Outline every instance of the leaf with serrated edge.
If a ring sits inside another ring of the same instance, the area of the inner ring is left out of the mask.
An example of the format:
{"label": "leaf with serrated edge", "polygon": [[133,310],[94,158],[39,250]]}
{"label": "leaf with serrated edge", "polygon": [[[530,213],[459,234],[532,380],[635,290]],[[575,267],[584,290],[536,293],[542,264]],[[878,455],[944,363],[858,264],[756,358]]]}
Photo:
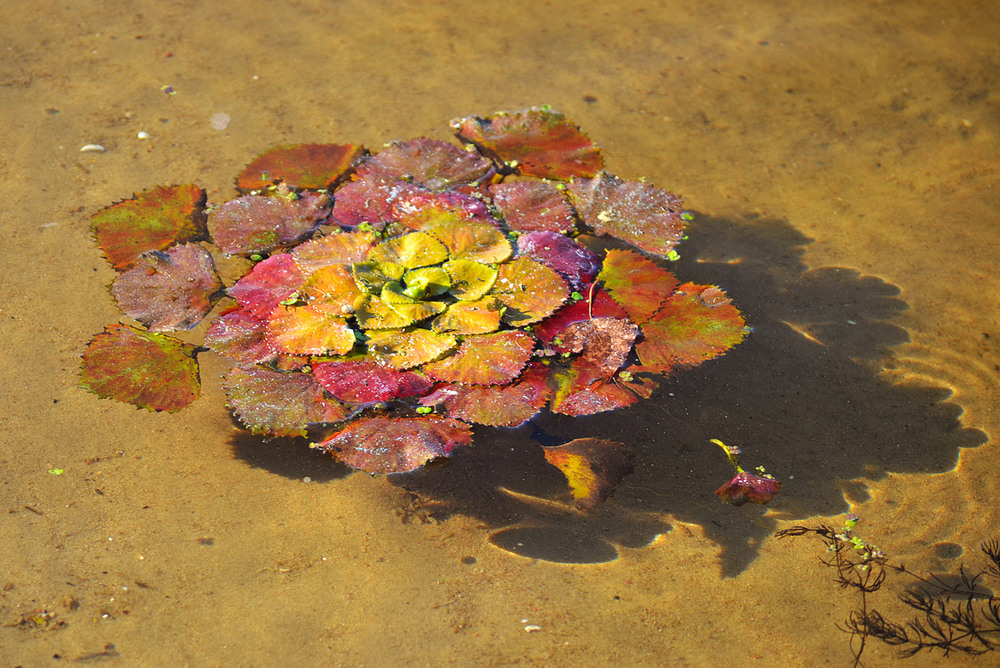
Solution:
{"label": "leaf with serrated edge", "polygon": [[222,295],[223,284],[216,271],[214,262],[209,252],[197,244],[187,244],[172,247],[165,251],[151,251],[140,256],[132,267],[118,276],[112,286],[111,291],[122,312],[140,322],[150,330],[159,332],[192,328],[204,318]]}
{"label": "leaf with serrated edge", "polygon": [[572,231],[575,225],[575,216],[561,192],[551,182],[533,181],[507,181],[489,186],[489,190],[493,196],[493,203],[503,216],[509,229],[528,232],[533,231],[546,231],[565,233]]}
{"label": "leaf with serrated edge", "polygon": [[533,260],[525,258],[517,258],[500,266],[497,279],[490,293],[502,302],[507,308],[503,317],[504,321],[513,326],[518,327],[539,321],[553,313],[570,296],[566,281],[555,271]]}
{"label": "leaf with serrated edge", "polygon": [[577,358],[570,367],[554,373],[550,376],[550,384],[555,393],[550,405],[550,410],[555,413],[576,416],[588,415],[629,406],[636,402],[638,398],[656,386],[654,382],[646,380],[624,381],[620,376],[610,380],[606,379],[600,368],[582,358]]}
{"label": "leaf with serrated edge", "polygon": [[224,383],[229,399],[229,406],[250,432],[257,434],[268,434],[278,436],[304,436],[309,425],[339,422],[350,416],[352,410],[335,400],[325,397],[323,387],[308,373],[275,371],[258,366],[244,365],[235,367],[227,374]]}
{"label": "leaf with serrated edge", "polygon": [[418,138],[413,140],[392,142],[379,152],[367,158],[358,165],[356,172],[359,178],[377,176],[411,181],[431,190],[440,190],[474,182],[486,175],[492,165],[489,161],[474,151],[467,151],[447,142],[425,138]]}
{"label": "leaf with serrated edge", "polygon": [[611,318],[593,318],[584,321],[571,324],[560,335],[561,345],[571,352],[582,353],[582,357],[600,368],[605,375],[609,377],[622,367],[632,349],[632,345],[639,333],[639,327],[627,320]]}
{"label": "leaf with serrated edge", "polygon": [[344,355],[352,350],[356,341],[354,332],[347,324],[343,317],[333,315],[312,306],[280,307],[273,312],[268,323],[268,339],[273,347],[280,352],[296,355]]}
{"label": "leaf with serrated edge", "polygon": [[174,244],[203,240],[208,236],[204,208],[206,197],[205,190],[192,185],[158,187],[136,194],[132,198],[112,205],[96,213],[91,217],[92,229],[98,244],[106,257],[117,271],[130,267],[140,255],[151,250],[163,250]]}
{"label": "leaf with serrated edge", "polygon": [[441,381],[483,385],[506,384],[518,376],[530,358],[535,344],[534,336],[520,331],[504,331],[488,334],[466,337],[456,352],[436,362],[424,365],[423,370],[431,376]]}
{"label": "leaf with serrated edge", "polygon": [[171,337],[117,324],[109,326],[89,343],[82,357],[81,385],[103,398],[111,398],[149,410],[174,412],[189,405],[198,397],[200,384],[194,346]]}
{"label": "leaf with serrated edge", "polygon": [[434,382],[421,373],[410,371],[399,371],[369,359],[357,359],[341,361],[320,362],[312,364],[312,374],[335,397],[346,402],[364,404],[383,402],[422,395],[433,386]]}
{"label": "leaf with serrated edge", "polygon": [[375,474],[403,473],[417,469],[429,460],[438,457],[448,456],[456,445],[466,445],[471,442],[471,427],[455,419],[432,416],[416,418],[402,418],[370,417],[357,420],[316,446],[330,453],[340,460],[356,469]]}
{"label": "leaf with serrated edge", "polygon": [[540,364],[531,366],[512,384],[503,386],[482,386],[459,384],[444,385],[422,399],[420,403],[426,406],[442,404],[449,415],[473,423],[493,426],[516,427],[531,419],[545,404],[551,393],[546,384],[548,369]]}
{"label": "leaf with serrated edge", "polygon": [[641,325],[650,319],[653,315],[672,294],[678,283],[674,275],[644,256],[630,251],[611,249],[607,253],[597,280],[603,282],[605,290],[623,307],[633,321]]}
{"label": "leaf with serrated edge", "polygon": [[355,144],[298,144],[274,147],[256,158],[237,177],[237,187],[244,192],[263,189],[275,183],[282,182],[293,187],[305,189],[316,189],[329,188],[341,180],[350,170],[355,161],[365,152],[362,146]]}
{"label": "leaf with serrated edge", "polygon": [[274,309],[301,287],[306,277],[299,268],[291,254],[281,253],[270,257],[256,264],[251,271],[240,279],[227,290],[228,294],[253,316],[265,321]]}
{"label": "leaf with serrated edge", "polygon": [[457,299],[464,301],[477,301],[493,288],[498,275],[498,270],[473,260],[451,260],[443,265],[451,280],[451,286],[449,293]]}
{"label": "leaf with serrated edge", "polygon": [[[653,318],[642,326],[644,341],[636,345],[636,350],[643,367],[665,373],[677,365],[694,366],[719,355],[741,342],[747,332],[744,320],[737,309],[726,299],[720,299],[721,290],[713,286],[686,283],[681,285]],[[707,300],[700,296],[707,292]]]}
{"label": "leaf with serrated edge", "polygon": [[382,363],[399,370],[409,369],[435,360],[455,348],[457,340],[453,335],[440,334],[424,329],[415,329],[410,331],[400,331],[394,330],[369,332],[368,350],[370,355]]}
{"label": "leaf with serrated edge", "polygon": [[226,254],[246,256],[271,252],[276,249],[295,244],[307,238],[330,213],[330,201],[328,195],[306,192],[295,198],[278,196],[248,195],[226,202],[212,211],[208,217],[208,225],[214,243]]}
{"label": "leaf with serrated edge", "polygon": [[482,334],[493,332],[500,328],[500,324],[502,305],[495,299],[490,297],[474,301],[459,301],[448,306],[446,310],[432,321],[431,328],[437,332],[447,332],[459,335]]}
{"label": "leaf with serrated edge", "polygon": [[477,221],[467,221],[463,222],[450,221],[424,228],[447,247],[451,260],[473,260],[484,263],[497,263],[502,262],[511,256],[512,248],[506,236],[493,224]]}
{"label": "leaf with serrated edge", "polygon": [[412,269],[441,263],[447,259],[449,255],[448,250],[444,244],[433,236],[423,232],[413,232],[383,240],[372,249],[368,257],[369,261],[384,263],[392,263],[408,269]]}
{"label": "leaf with serrated edge", "polygon": [[297,264],[305,274],[309,274],[321,267],[329,265],[348,265],[363,261],[367,257],[370,250],[378,240],[380,236],[373,232],[356,231],[332,234],[315,238],[303,243],[291,250]]}
{"label": "leaf with serrated edge", "polygon": [[352,314],[358,299],[363,295],[349,269],[342,265],[327,265],[318,269],[312,273],[299,291],[301,299],[307,304],[330,315],[347,316]]}
{"label": "leaf with serrated edge", "polygon": [[205,334],[204,345],[214,352],[241,363],[260,363],[273,361],[277,357],[277,353],[271,346],[267,339],[267,324],[239,307],[235,307],[224,312],[214,319]]}

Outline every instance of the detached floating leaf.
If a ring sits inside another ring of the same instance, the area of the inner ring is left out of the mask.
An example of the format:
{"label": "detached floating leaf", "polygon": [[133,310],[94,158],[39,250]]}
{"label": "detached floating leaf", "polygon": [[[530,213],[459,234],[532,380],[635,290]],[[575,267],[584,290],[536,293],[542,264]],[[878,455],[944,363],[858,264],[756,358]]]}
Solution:
{"label": "detached floating leaf", "polygon": [[544,108],[533,108],[528,110],[509,113],[498,113],[488,117],[472,117],[454,120],[451,124],[460,139],[474,144],[485,154],[508,166],[514,166],[520,173],[544,178],[565,179],[572,177],[590,177],[602,168],[602,160],[599,148],[588,139],[577,126],[571,123],[560,113]]}
{"label": "detached floating leaf", "polygon": [[625,319],[605,318],[595,318],[571,324],[560,335],[563,347],[572,352],[582,352],[582,357],[596,366],[607,376],[611,376],[623,366],[632,348],[633,343],[638,335],[639,329],[635,324]]}
{"label": "detached floating leaf", "polygon": [[186,244],[163,251],[151,251],[140,256],[133,267],[118,276],[112,285],[111,292],[122,311],[151,330],[159,332],[180,329],[190,329],[203,319],[222,295],[223,285],[216,272],[214,262],[209,252],[197,244]]}
{"label": "detached floating leaf", "polygon": [[229,296],[256,318],[266,320],[278,305],[297,291],[302,285],[306,277],[299,268],[291,254],[285,253],[271,256],[255,265],[249,274],[245,275],[227,290]]}
{"label": "detached floating leaf", "polygon": [[529,367],[513,384],[505,386],[479,386],[459,384],[451,384],[443,386],[421,400],[421,404],[427,406],[442,404],[450,416],[469,422],[492,426],[516,427],[531,419],[545,404],[551,393],[545,382],[549,372],[543,365]]}
{"label": "detached floating leaf", "polygon": [[674,275],[644,256],[628,251],[612,249],[607,252],[603,265],[598,277],[608,292],[625,310],[633,321],[642,324],[649,320],[673,292],[678,283]]}
{"label": "detached floating leaf", "polygon": [[456,445],[466,445],[471,442],[471,427],[457,420],[435,416],[418,418],[396,418],[376,417],[359,419],[316,446],[333,454],[338,459],[357,469],[370,473],[383,474],[403,473],[417,469],[430,459],[448,456]]}
{"label": "detached floating leaf", "polygon": [[431,190],[441,190],[475,182],[484,176],[492,166],[490,162],[474,151],[467,151],[447,142],[425,138],[420,138],[409,141],[392,142],[380,152],[367,158],[358,165],[356,172],[359,177],[364,178],[373,175],[411,181]]}
{"label": "detached floating leaf", "polygon": [[205,191],[193,185],[171,187],[159,187],[137,194],[131,199],[114,204],[94,214],[91,219],[95,237],[105,256],[117,270],[123,270],[132,265],[140,255],[151,250],[163,250],[174,244],[203,240],[207,238],[206,218],[204,212],[206,197]]}
{"label": "detached floating leaf", "polygon": [[227,374],[224,383],[229,399],[229,406],[248,430],[255,434],[268,434],[278,436],[305,436],[307,428],[313,424],[338,422],[348,417],[352,411],[340,403],[325,396],[323,389],[310,374],[275,371],[257,366],[236,366]]}
{"label": "detached floating leaf", "polygon": [[777,495],[781,488],[781,482],[772,477],[766,476],[758,476],[741,470],[728,482],[714,492],[723,500],[736,506],[740,506],[748,502],[765,505]]}
{"label": "detached floating leaf", "polygon": [[546,231],[524,233],[517,239],[518,255],[534,259],[556,271],[568,281],[574,290],[580,290],[586,284],[592,281],[602,267],[597,255],[574,240],[564,235]]}
{"label": "detached floating leaf", "polygon": [[438,361],[423,366],[424,371],[438,380],[468,384],[488,385],[505,384],[517,377],[531,356],[535,343],[534,337],[524,332],[512,330],[467,337],[455,353]]}
{"label": "detached floating leaf", "polygon": [[490,186],[489,190],[493,196],[493,203],[501,213],[510,229],[529,232],[534,231],[545,231],[563,233],[571,232],[575,226],[575,216],[561,192],[551,183],[544,181],[507,181]]}
{"label": "detached floating leaf", "polygon": [[423,374],[393,369],[367,359],[315,363],[312,367],[313,376],[335,397],[346,402],[362,404],[369,404],[422,395],[433,386],[433,382]]}
{"label": "detached floating leaf", "polygon": [[[697,365],[721,354],[741,342],[747,332],[744,321],[739,311],[724,298],[724,293],[716,287],[686,283],[679,287],[652,319],[641,326],[645,340],[636,346],[637,353],[642,364],[646,369],[665,373],[678,365]],[[700,295],[708,293],[707,303]]]}
{"label": "detached floating leaf", "polygon": [[347,174],[356,160],[365,152],[362,146],[355,144],[296,144],[276,147],[259,156],[245,168],[237,178],[237,188],[244,192],[261,189],[282,181],[289,186],[302,189],[320,189],[332,187]]}
{"label": "detached floating leaf", "polygon": [[83,355],[81,385],[103,398],[110,398],[151,410],[173,412],[185,407],[198,397],[200,386],[194,346],[171,337],[122,325],[111,325],[89,343]]}
{"label": "detached floating leaf", "polygon": [[301,241],[310,235],[320,223],[328,217],[330,201],[328,195],[305,192],[296,198],[281,196],[248,195],[226,202],[211,213],[208,218],[208,226],[214,242],[228,255],[240,255],[263,254]]}
{"label": "detached floating leaf", "polygon": [[649,252],[665,255],[679,242],[683,235],[684,223],[682,219],[683,203],[680,197],[649,184],[637,181],[626,181],[604,172],[591,179],[574,179],[567,185],[575,207],[582,220],[596,233],[611,236]]}
{"label": "detached floating leaf", "polygon": [[545,457],[549,463],[561,470],[568,480],[575,502],[576,507],[582,510],[592,510],[610,496],[620,481],[632,471],[634,455],[624,444],[609,440],[590,438],[580,438],[559,446],[544,448]]}
{"label": "detached floating leaf", "polygon": [[204,345],[209,349],[233,360],[243,363],[260,363],[273,361],[278,355],[267,340],[267,328],[266,323],[256,318],[241,308],[235,307],[218,316],[209,327],[205,335]]}
{"label": "detached floating leaf", "polygon": [[500,266],[498,277],[491,293],[499,299],[507,308],[503,320],[516,328],[539,321],[551,314],[567,299],[569,292],[565,281],[553,270],[533,260],[526,258],[517,258]]}

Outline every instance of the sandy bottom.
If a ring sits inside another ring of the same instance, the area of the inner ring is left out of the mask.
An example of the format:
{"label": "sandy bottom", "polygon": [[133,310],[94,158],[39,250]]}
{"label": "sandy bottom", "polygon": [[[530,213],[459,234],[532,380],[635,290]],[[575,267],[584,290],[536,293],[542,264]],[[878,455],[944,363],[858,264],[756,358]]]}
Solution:
{"label": "sandy bottom", "polygon": [[[850,665],[848,637],[836,628],[857,603],[819,562],[823,546],[807,539],[774,540],[774,531],[800,523],[840,523],[848,510],[861,515],[860,534],[915,569],[939,573],[983,563],[977,547],[1000,527],[997,385],[1000,338],[996,260],[1000,230],[1000,5],[994,2],[734,2],[527,2],[151,2],[26,3],[0,29],[0,233],[0,361],[0,666],[46,666],[68,661],[170,666],[367,665],[731,665],[751,659],[791,666]],[[233,428],[217,381],[226,364],[205,359],[203,398],[179,414],[150,414],[77,389],[79,354],[89,338],[120,317],[106,289],[114,275],[90,238],[89,216],[102,206],[158,184],[196,182],[217,202],[232,197],[232,177],[260,151],[280,143],[357,141],[374,148],[391,139],[447,135],[450,118],[548,103],[567,114],[603,146],[609,171],[678,191],[697,214],[676,270],[686,280],[717,283],[731,293],[755,331],[728,356],[669,379],[651,400],[614,414],[574,420],[542,417],[537,426],[561,438],[591,436],[628,441],[638,464],[611,502],[588,516],[569,510],[559,472],[546,468],[530,429],[477,432],[476,446],[415,475],[390,480],[355,474],[292,439],[262,443]],[[711,493],[731,472],[708,438],[732,441],[786,484],[771,507],[730,507]],[[872,602],[888,615],[905,614],[893,602],[904,582],[893,578]],[[872,641],[867,665],[894,665],[895,650]],[[940,665],[940,654],[916,657],[908,665]],[[104,145],[105,153],[79,152],[88,142]]]}

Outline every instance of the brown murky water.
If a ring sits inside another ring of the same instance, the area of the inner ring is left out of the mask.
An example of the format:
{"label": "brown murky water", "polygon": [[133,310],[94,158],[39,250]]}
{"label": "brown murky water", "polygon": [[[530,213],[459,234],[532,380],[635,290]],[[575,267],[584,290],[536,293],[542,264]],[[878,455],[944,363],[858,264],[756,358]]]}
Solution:
{"label": "brown murky water", "polygon": [[[752,659],[789,665],[850,665],[848,637],[836,628],[856,602],[819,563],[819,543],[771,538],[777,529],[858,512],[863,536],[916,569],[940,572],[979,562],[978,544],[999,532],[997,384],[1000,338],[996,261],[1000,229],[1000,6],[993,2],[584,2],[176,2],[24,3],[0,27],[0,231],[0,334],[4,381],[0,387],[0,666],[102,661],[128,665],[723,665]],[[206,359],[203,398],[179,415],[153,414],[94,397],[76,387],[80,351],[90,337],[120,316],[106,290],[114,274],[89,237],[89,215],[105,204],[158,184],[197,182],[215,202],[232,196],[231,179],[258,152],[279,143],[358,141],[370,146],[421,135],[446,138],[452,117],[546,104],[563,111],[604,147],[608,170],[680,192],[698,214],[677,270],[684,278],[723,285],[755,328],[747,342],[726,357],[670,379],[652,400],[608,416],[538,421],[549,434],[625,439],[637,453],[637,467],[610,503],[587,517],[536,498],[560,500],[564,481],[544,466],[529,429],[477,434],[477,444],[447,463],[397,481],[352,474],[293,440],[261,443],[233,429],[217,382],[224,363]],[[770,509],[721,505],[711,492],[730,474],[710,437],[736,443],[786,483]],[[867,665],[894,665],[894,650],[872,642]],[[875,603],[896,615],[893,581]],[[911,665],[940,665],[937,655],[908,660]],[[209,122],[219,112],[232,118],[222,131]],[[103,144],[105,153],[80,153],[87,143]]]}

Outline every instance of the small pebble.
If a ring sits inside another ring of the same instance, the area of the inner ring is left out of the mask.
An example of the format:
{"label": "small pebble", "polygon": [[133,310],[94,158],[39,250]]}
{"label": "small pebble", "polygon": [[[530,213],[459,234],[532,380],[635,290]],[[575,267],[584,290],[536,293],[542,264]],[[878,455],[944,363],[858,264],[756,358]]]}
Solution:
{"label": "small pebble", "polygon": [[106,148],[99,144],[87,144],[82,146],[80,150],[82,152],[105,152]]}
{"label": "small pebble", "polygon": [[231,121],[231,116],[227,113],[222,112],[211,115],[210,124],[213,129],[220,131],[226,129]]}
{"label": "small pebble", "polygon": [[307,476],[305,476],[304,478],[303,476],[302,482],[307,483],[311,482],[312,481],[311,477]]}
{"label": "small pebble", "polygon": [[147,132],[145,131],[141,131],[137,133],[137,138],[143,140],[148,139],[152,136]]}
{"label": "small pebble", "polygon": [[529,624],[524,627],[524,630],[529,633],[540,631],[543,629],[538,625],[533,625]]}

